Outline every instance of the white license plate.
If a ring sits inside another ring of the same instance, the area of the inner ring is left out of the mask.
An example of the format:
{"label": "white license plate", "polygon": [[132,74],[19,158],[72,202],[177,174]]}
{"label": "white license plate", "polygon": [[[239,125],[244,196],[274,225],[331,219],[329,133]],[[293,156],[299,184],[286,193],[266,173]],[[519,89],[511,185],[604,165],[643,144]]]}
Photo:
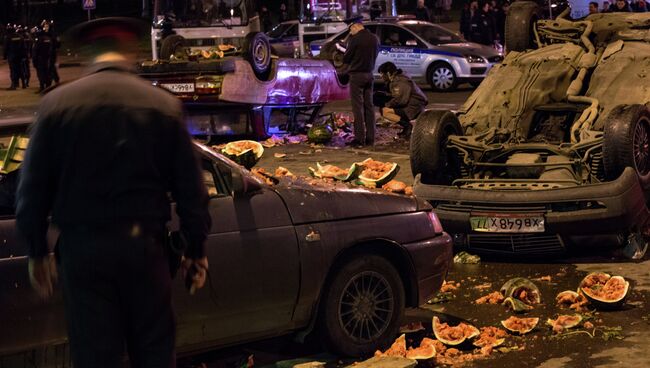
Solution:
{"label": "white license plate", "polygon": [[167,84],[165,83],[160,86],[174,93],[190,93],[194,92],[195,88],[195,87],[194,83],[171,83]]}
{"label": "white license plate", "polygon": [[482,232],[505,233],[539,233],[545,231],[545,224],[543,216],[517,215],[488,215],[484,216],[474,216],[470,217],[471,226],[473,231]]}

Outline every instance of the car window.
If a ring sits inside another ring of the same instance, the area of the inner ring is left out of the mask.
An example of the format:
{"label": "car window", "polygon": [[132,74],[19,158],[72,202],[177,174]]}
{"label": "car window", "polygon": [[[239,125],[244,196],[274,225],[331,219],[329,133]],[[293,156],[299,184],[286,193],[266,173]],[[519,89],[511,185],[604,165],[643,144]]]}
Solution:
{"label": "car window", "polygon": [[334,41],[341,41],[347,38],[348,34],[349,34],[349,30],[346,30],[334,38]]}
{"label": "car window", "polygon": [[297,37],[298,35],[298,26],[295,24],[294,24],[285,32],[284,36],[287,37]]}
{"label": "car window", "polygon": [[221,169],[220,171],[219,166],[214,164],[213,161],[203,157],[201,161],[203,182],[204,182],[207,191],[210,198],[228,196],[230,195],[229,182],[225,180],[225,173],[230,178],[230,172],[224,173]]}
{"label": "car window", "polygon": [[284,23],[278,25],[268,32],[268,36],[271,38],[278,38],[282,36],[287,30],[293,26],[296,26],[293,24],[288,24]]}
{"label": "car window", "polygon": [[394,26],[384,26],[380,36],[381,44],[385,46],[404,46],[402,47],[424,46],[417,39],[417,37],[410,32],[402,28]]}
{"label": "car window", "polygon": [[405,27],[424,39],[426,41],[434,45],[454,43],[460,43],[465,42],[462,38],[452,32],[434,25],[420,24],[406,24]]}

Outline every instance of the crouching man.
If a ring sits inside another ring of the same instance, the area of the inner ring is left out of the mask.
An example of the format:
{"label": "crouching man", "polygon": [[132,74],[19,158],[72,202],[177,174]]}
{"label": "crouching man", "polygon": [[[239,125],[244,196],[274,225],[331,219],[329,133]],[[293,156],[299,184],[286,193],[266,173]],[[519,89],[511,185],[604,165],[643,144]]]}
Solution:
{"label": "crouching man", "polygon": [[[416,119],[425,108],[428,103],[427,97],[415,83],[391,62],[386,62],[380,66],[378,70],[381,75],[383,80],[387,83],[389,92],[388,101],[382,106],[381,113],[384,118],[394,123],[401,125],[404,129],[398,135],[408,139],[412,130],[411,120]],[[381,101],[382,97],[376,96],[375,101]]]}

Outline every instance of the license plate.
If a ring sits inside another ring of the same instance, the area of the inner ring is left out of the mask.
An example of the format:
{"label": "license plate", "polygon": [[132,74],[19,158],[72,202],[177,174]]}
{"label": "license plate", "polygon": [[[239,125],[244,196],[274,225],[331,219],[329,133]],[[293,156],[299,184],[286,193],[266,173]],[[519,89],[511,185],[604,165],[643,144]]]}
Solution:
{"label": "license plate", "polygon": [[195,91],[194,83],[172,83],[168,84],[161,84],[161,88],[162,87],[174,93],[191,93]]}
{"label": "license plate", "polygon": [[505,233],[537,233],[546,231],[545,230],[544,216],[514,215],[488,215],[484,216],[480,216],[470,217],[471,226],[473,231],[482,232]]}

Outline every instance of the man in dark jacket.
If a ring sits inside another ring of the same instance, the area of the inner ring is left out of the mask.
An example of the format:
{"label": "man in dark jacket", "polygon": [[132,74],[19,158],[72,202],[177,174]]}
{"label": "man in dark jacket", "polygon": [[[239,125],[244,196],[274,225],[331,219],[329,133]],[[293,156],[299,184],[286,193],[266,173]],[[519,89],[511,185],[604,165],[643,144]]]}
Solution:
{"label": "man in dark jacket", "polygon": [[354,129],[355,139],[352,144],[361,146],[366,145],[374,145],[375,137],[375,118],[374,109],[372,101],[374,79],[373,78],[373,72],[375,63],[379,50],[379,41],[376,36],[364,28],[360,19],[355,19],[350,26],[350,34],[347,47],[343,58],[343,62],[348,65],[350,98],[354,117]]}
{"label": "man in dark jacket", "polygon": [[203,243],[210,226],[207,195],[197,157],[181,115],[180,102],[169,94],[132,74],[129,69],[135,58],[140,27],[133,21],[122,18],[105,18],[80,25],[71,35],[96,49],[97,56],[84,77],[53,90],[42,99],[22,166],[17,193],[17,231],[28,247],[30,281],[40,295],[46,298],[52,294],[56,270],[46,242],[49,213],[61,232],[55,251],[61,273],[72,358],[75,367],[120,367],[126,345],[132,367],[175,367],[175,324],[171,301],[171,282],[169,262],[164,246],[165,224],[170,218],[169,192],[175,200],[182,233],[187,241],[183,270],[191,269],[196,276],[188,280],[198,288],[205,282],[208,264]]}
{"label": "man in dark jacket", "polygon": [[392,122],[401,125],[403,129],[399,135],[405,137],[409,137],[412,129],[411,121],[417,118],[425,108],[428,102],[427,97],[415,83],[391,62],[386,62],[379,67],[379,72],[386,83],[388,83],[388,89],[390,93],[390,100],[387,101],[382,108],[382,116]]}
{"label": "man in dark jacket", "polygon": [[417,2],[417,6],[415,10],[415,16],[417,20],[419,20],[429,22],[431,21],[431,18],[429,10],[427,9],[425,5],[424,0],[418,0]]}
{"label": "man in dark jacket", "polygon": [[31,30],[27,27],[22,28],[21,37],[22,35],[25,51],[25,55],[22,61],[21,66],[21,74],[22,88],[28,88],[31,76],[31,67],[30,62],[33,45],[33,40]]}
{"label": "man in dark jacket", "polygon": [[478,12],[476,12],[472,21],[472,31],[473,29],[472,41],[486,45],[493,45],[496,37],[496,22],[490,8],[490,3],[484,2]]}
{"label": "man in dark jacket", "polygon": [[26,55],[25,45],[20,34],[16,32],[16,25],[9,24],[6,28],[6,32],[4,46],[4,53],[3,57],[8,63],[10,71],[10,76],[11,84],[8,90],[15,90],[18,86],[22,73],[22,62]]}
{"label": "man in dark jacket", "polygon": [[54,45],[54,41],[49,32],[41,28],[36,34],[32,56],[33,64],[36,70],[39,83],[39,92],[41,92],[45,89],[51,86],[52,80],[52,76],[50,68],[52,64],[52,57]]}

